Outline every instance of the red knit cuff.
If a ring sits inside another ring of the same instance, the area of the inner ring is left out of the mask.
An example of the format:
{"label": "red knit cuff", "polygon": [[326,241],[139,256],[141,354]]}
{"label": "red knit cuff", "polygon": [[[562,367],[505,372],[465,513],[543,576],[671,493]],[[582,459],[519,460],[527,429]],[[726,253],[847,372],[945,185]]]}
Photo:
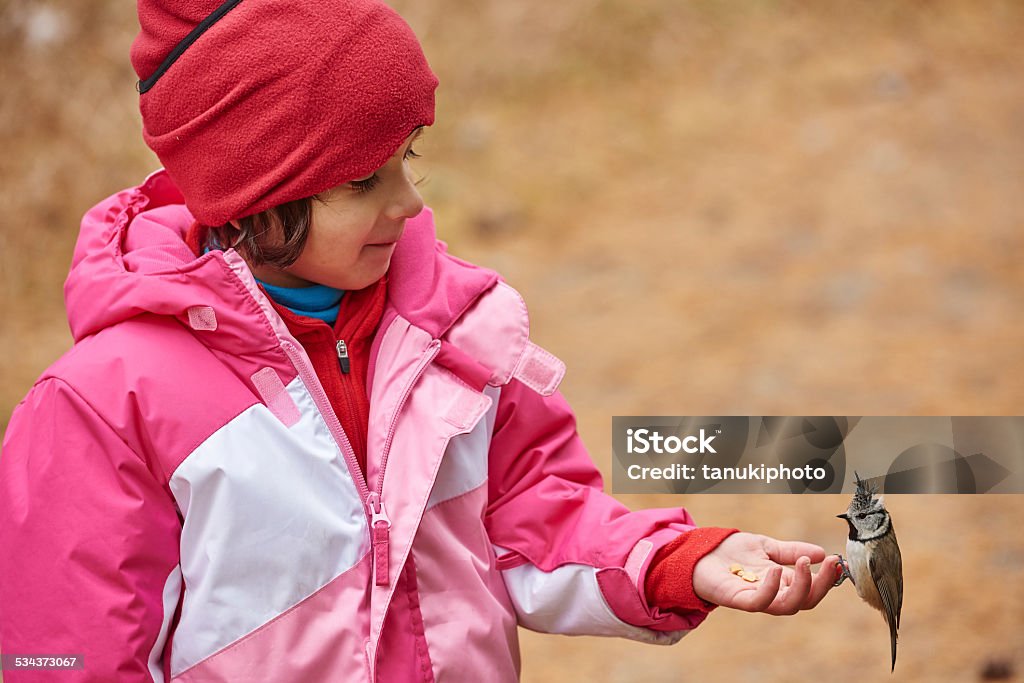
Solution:
{"label": "red knit cuff", "polygon": [[683,533],[677,539],[659,549],[651,563],[645,583],[645,591],[650,603],[664,610],[692,610],[710,612],[717,606],[700,598],[693,590],[693,570],[698,561],[711,552],[726,538],[739,530],[735,529],[712,527],[699,527]]}

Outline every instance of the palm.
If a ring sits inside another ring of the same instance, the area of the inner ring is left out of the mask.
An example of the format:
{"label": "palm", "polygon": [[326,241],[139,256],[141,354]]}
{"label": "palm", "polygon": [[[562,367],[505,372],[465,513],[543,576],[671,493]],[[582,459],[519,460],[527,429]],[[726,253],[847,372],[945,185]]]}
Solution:
{"label": "palm", "polygon": [[[814,607],[831,588],[836,576],[837,556],[826,556],[824,550],[816,545],[800,542],[783,542],[764,536],[746,533],[737,533],[728,537],[713,551],[701,559],[694,568],[693,587],[698,596],[714,604],[747,611],[783,615]],[[754,582],[748,582],[729,571],[732,564],[737,564],[760,577]],[[812,577],[810,564],[824,562],[817,573]]]}

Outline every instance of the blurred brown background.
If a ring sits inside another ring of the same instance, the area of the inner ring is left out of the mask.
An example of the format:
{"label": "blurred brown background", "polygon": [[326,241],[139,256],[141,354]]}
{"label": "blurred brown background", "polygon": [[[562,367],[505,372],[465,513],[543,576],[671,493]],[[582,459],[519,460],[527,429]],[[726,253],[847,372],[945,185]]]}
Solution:
{"label": "blurred brown background", "polygon": [[[418,147],[424,194],[453,253],[500,270],[530,303],[535,340],[568,362],[564,386],[597,464],[609,474],[611,414],[1021,415],[1024,402],[1024,203],[1024,2],[845,2],[594,0],[476,2],[396,0],[439,77],[437,123]],[[888,500],[903,547],[906,589],[897,672],[889,675],[886,625],[846,584],[813,611],[783,619],[720,610],[675,647],[661,648],[628,642],[523,634],[524,681],[812,680],[971,681],[1002,672],[1019,681],[1024,671],[1024,499],[1020,496],[894,496]],[[128,49],[137,27],[132,3],[0,0],[0,286],[0,429],[39,373],[70,345],[61,291],[81,213],[109,193],[136,183],[159,164],[143,144]],[[685,504],[701,524],[730,526],[843,550],[845,496],[622,496],[633,507]]]}

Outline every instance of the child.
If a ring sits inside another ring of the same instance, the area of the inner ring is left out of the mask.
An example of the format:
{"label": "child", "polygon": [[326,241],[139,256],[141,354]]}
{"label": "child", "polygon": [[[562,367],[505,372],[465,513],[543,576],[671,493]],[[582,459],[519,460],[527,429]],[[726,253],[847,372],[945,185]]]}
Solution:
{"label": "child", "polygon": [[[519,678],[517,625],[552,633],[611,635],[655,643],[675,643],[718,605],[785,615],[817,605],[835,579],[836,559],[817,547],[711,527],[697,528],[683,508],[630,511],[601,491],[601,479],[576,433],[573,414],[556,389],[565,369],[558,360],[529,341],[525,304],[497,274],[447,255],[407,167],[416,138],[434,120],[435,79],[409,26],[378,0],[206,2],[139,1],[140,33],[133,46],[146,141],[166,166],[136,187],[116,194],[86,213],[65,289],[75,346],[40,377],[9,423],[0,464],[0,648],[6,654],[84,655],[84,667],[61,680],[118,681],[505,681]],[[728,571],[735,561],[761,577],[748,583]],[[9,670],[10,683],[55,674]]]}

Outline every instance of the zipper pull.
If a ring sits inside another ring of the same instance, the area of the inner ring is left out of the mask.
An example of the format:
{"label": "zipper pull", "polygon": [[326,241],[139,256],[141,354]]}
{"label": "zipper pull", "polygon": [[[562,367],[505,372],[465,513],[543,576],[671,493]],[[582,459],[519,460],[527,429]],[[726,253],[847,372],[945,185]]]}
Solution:
{"label": "zipper pull", "polygon": [[346,344],[344,340],[338,340],[336,346],[341,372],[344,374],[349,374],[350,370],[350,360]]}
{"label": "zipper pull", "polygon": [[371,537],[374,554],[375,582],[376,586],[384,586],[389,585],[389,535],[391,522],[387,515],[383,502],[379,494],[371,491],[367,499],[367,505],[371,514]]}

